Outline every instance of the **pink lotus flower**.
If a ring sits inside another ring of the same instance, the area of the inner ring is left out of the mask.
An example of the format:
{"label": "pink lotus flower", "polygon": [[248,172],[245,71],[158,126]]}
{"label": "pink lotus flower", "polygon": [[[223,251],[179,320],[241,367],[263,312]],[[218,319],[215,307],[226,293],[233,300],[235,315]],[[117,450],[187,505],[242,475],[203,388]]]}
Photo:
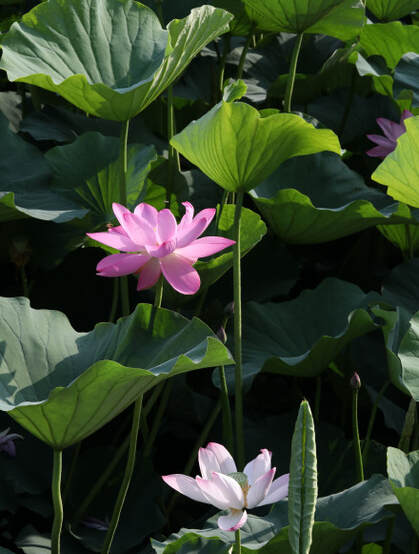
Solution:
{"label": "pink lotus flower", "polygon": [[377,118],[377,123],[381,128],[385,136],[372,134],[367,136],[367,138],[379,145],[371,149],[366,152],[368,156],[375,157],[384,158],[389,154],[394,151],[397,145],[397,139],[406,132],[404,120],[414,115],[409,110],[404,110],[401,116],[400,123],[397,123],[385,118]]}
{"label": "pink lotus flower", "polygon": [[23,439],[23,436],[16,433],[9,433],[10,428],[8,428],[1,432],[0,433],[0,452],[4,451],[11,456],[15,458],[16,452],[16,448],[14,442],[17,438]]}
{"label": "pink lotus flower", "polygon": [[243,526],[247,520],[246,508],[252,508],[277,502],[288,495],[289,474],[285,474],[273,481],[276,469],[271,467],[271,452],[266,449],[262,449],[260,454],[246,465],[243,472],[238,472],[234,460],[225,447],[220,444],[212,442],[199,450],[198,460],[202,476],[198,476],[194,479],[188,476],[180,474],[167,475],[162,477],[167,484],[179,492],[197,501],[210,504],[221,510],[229,510],[229,514],[218,517],[218,527],[225,531],[235,531]]}
{"label": "pink lotus flower", "polygon": [[109,228],[107,232],[87,233],[88,236],[99,242],[124,252],[107,256],[98,263],[97,268],[98,275],[108,277],[116,277],[135,273],[139,273],[137,290],[147,289],[155,285],[162,273],[173,288],[182,294],[189,295],[196,293],[200,286],[200,278],[198,273],[192,266],[199,258],[208,256],[234,244],[235,241],[216,236],[209,236],[198,238],[206,229],[215,215],[215,209],[207,209],[200,211],[194,218],[194,207],[188,202],[183,202],[186,212],[179,224],[170,210],[166,209],[159,211],[147,203],[141,203],[135,208],[134,213],[118,203],[113,203],[113,211],[121,226]]}

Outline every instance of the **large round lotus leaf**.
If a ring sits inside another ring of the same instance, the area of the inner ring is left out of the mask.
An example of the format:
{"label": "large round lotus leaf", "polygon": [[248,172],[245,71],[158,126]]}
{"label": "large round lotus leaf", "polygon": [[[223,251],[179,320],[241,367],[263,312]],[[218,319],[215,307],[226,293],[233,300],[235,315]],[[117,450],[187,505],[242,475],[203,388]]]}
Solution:
{"label": "large round lotus leaf", "polygon": [[72,200],[60,194],[50,186],[50,171],[41,152],[34,146],[9,130],[7,118],[0,114],[1,157],[0,162],[1,185],[0,196],[0,221],[7,221],[27,217],[58,222],[68,221],[77,217],[82,217],[86,212],[82,207]]}
{"label": "large round lotus leaf", "polygon": [[296,376],[312,377],[320,374],[352,340],[377,328],[367,309],[370,303],[380,297],[375,293],[365,294],[355,285],[332,278],[327,278],[316,289],[303,291],[296,299],[278,304],[249,302],[245,307],[243,321],[243,365],[245,378],[250,378],[260,371],[272,372]]}
{"label": "large round lotus leaf", "polygon": [[411,255],[419,252],[419,224],[419,210],[410,208],[404,204],[400,204],[397,210],[398,215],[390,218],[390,223],[396,219],[399,215],[407,218],[411,217],[416,223],[382,225],[378,225],[377,228],[390,242],[400,249],[404,256],[408,259]]}
{"label": "large round lotus leaf", "polygon": [[388,188],[388,194],[395,199],[419,209],[419,190],[418,186],[419,178],[419,116],[405,119],[406,132],[398,138],[396,149],[386,157],[373,174],[372,179],[384,185]]}
{"label": "large round lotus leaf", "polygon": [[332,153],[324,152],[319,154],[288,160],[259,186],[250,192],[256,205],[276,234],[283,240],[289,243],[302,244],[321,243],[339,238],[379,224],[412,222],[410,211],[394,202],[385,194],[366,186],[361,176],[348,168],[341,158]]}
{"label": "large round lotus leaf", "polygon": [[337,136],[330,130],[319,130],[295,114],[275,113],[271,115],[261,113],[250,105],[240,102],[230,102],[222,101],[197,121],[192,121],[183,131],[172,138],[171,143],[180,153],[197,166],[208,176],[226,190],[231,191],[250,190],[267,178],[280,164],[292,157],[328,150],[338,153],[341,151]]}
{"label": "large round lotus leaf", "polygon": [[62,312],[31,309],[28,300],[23,298],[11,299],[2,298],[0,302],[0,409],[7,411],[18,422],[36,436],[54,448],[61,449],[81,440],[112,419],[143,393],[162,381],[177,374],[205,367],[210,367],[233,362],[230,353],[205,324],[198,319],[188,320],[176,313],[163,309],[154,309],[151,305],[140,304],[130,316],[120,319],[116,324],[100,323],[90,333],[76,333]]}
{"label": "large round lotus leaf", "polygon": [[[335,553],[361,530],[392,516],[385,506],[397,504],[397,500],[392,492],[387,480],[382,475],[374,475],[369,479],[336,494],[318,498],[313,529],[313,541],[309,554]],[[250,554],[256,551],[263,554],[290,554],[291,550],[288,538],[288,502],[284,500],[277,503],[267,516],[261,518],[250,513],[246,523],[241,529],[242,554]],[[152,538],[152,546],[157,554],[164,554],[209,552],[208,554],[223,552],[222,545],[226,544],[231,548],[234,544],[234,534],[227,531],[221,531],[217,525],[218,514],[207,521],[204,529],[181,529],[162,543]],[[198,550],[199,538],[205,541],[206,550]],[[212,540],[218,548],[211,549]]]}
{"label": "large round lotus leaf", "polygon": [[395,495],[399,501],[402,508],[407,518],[411,524],[417,535],[419,535],[419,513],[418,509],[419,501],[419,450],[406,454],[397,448],[389,447],[387,450],[387,473]]}
{"label": "large round lotus leaf", "polygon": [[409,52],[417,52],[419,49],[419,28],[412,25],[404,25],[397,20],[396,22],[371,24],[364,26],[360,35],[360,45],[365,52],[367,56],[380,55],[385,59],[388,66],[392,69],[396,66],[403,55]]}
{"label": "large round lotus leaf", "polygon": [[2,41],[3,53],[1,67],[7,71],[9,80],[26,82],[56,92],[84,111],[102,118],[123,121],[133,117],[149,104],[178,77],[196,54],[209,42],[228,29],[228,24],[233,16],[222,10],[207,6],[195,10],[185,19],[172,21],[167,31],[162,29],[157,16],[152,10],[134,0],[50,0],[39,5],[23,16],[22,21],[14,24]]}
{"label": "large round lotus leaf", "polygon": [[365,21],[365,11],[363,3],[359,0],[304,0],[258,0],[243,0],[250,19],[256,22],[260,29],[277,32],[304,33],[316,33],[328,35],[344,40],[351,39],[359,33]]}
{"label": "large round lotus leaf", "polygon": [[413,11],[419,9],[419,4],[418,0],[367,0],[367,7],[379,20],[397,20],[407,15]]}
{"label": "large round lotus leaf", "polygon": [[[119,199],[120,163],[119,158],[120,140],[115,137],[106,137],[96,132],[88,132],[76,138],[71,144],[55,147],[49,150],[45,156],[53,174],[53,182],[54,190],[61,191],[95,213],[106,217],[107,221],[113,220],[112,203]],[[127,191],[128,207],[132,208],[138,204],[146,192],[145,181],[157,156],[154,146],[146,146],[138,144],[132,144],[128,146],[127,165]]]}

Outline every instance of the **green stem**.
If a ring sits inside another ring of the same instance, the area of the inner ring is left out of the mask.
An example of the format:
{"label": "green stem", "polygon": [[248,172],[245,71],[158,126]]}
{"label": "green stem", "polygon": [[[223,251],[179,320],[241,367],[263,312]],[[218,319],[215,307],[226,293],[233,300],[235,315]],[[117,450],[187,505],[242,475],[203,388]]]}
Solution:
{"label": "green stem", "polygon": [[394,516],[388,521],[386,531],[386,535],[383,547],[383,554],[390,554],[391,552],[391,544],[394,528],[395,520],[395,516]]}
{"label": "green stem", "polygon": [[241,554],[241,536],[240,529],[239,529],[235,531],[235,554]]}
{"label": "green stem", "polygon": [[378,394],[372,408],[371,413],[369,420],[368,425],[366,436],[364,441],[362,453],[363,457],[363,462],[365,466],[367,462],[368,453],[371,441],[372,432],[375,420],[378,407],[382,397],[390,384],[390,381],[387,381],[381,389]]}
{"label": "green stem", "polygon": [[410,226],[409,224],[405,224],[406,235],[407,241],[407,259],[412,259],[414,256],[414,246],[412,238]]}
{"label": "green stem", "polygon": [[172,380],[169,380],[166,384],[163,395],[160,402],[148,439],[144,448],[144,456],[145,458],[150,456],[154,442],[161,424],[162,419],[168,403],[172,386]]}
{"label": "green stem", "polygon": [[168,203],[168,208],[170,205],[170,200],[174,187],[175,174],[176,170],[180,171],[180,165],[178,151],[172,146],[170,142],[175,133],[175,120],[173,94],[173,87],[171,84],[167,90],[167,111],[168,125],[167,129],[168,141],[168,181],[166,191],[166,199]]}
{"label": "green stem", "polygon": [[[120,169],[119,192],[119,202],[125,207],[127,203],[127,197],[126,182],[128,159],[128,146],[129,120],[122,122],[120,141]],[[122,315],[127,316],[130,312],[129,293],[127,276],[125,276],[120,278],[121,295]]]}
{"label": "green stem", "polygon": [[229,452],[233,453],[233,426],[229,396],[225,373],[224,365],[219,367],[220,385],[220,394],[222,409],[223,431],[223,440],[226,447]]}
{"label": "green stem", "polygon": [[243,419],[243,386],[242,363],[242,317],[241,294],[241,263],[240,256],[241,252],[240,239],[240,233],[241,213],[244,197],[244,192],[240,191],[237,195],[237,201],[234,219],[234,238],[235,242],[233,256],[234,307],[234,347],[235,369],[235,421],[236,443],[236,453],[240,472],[244,466],[244,442]]}
{"label": "green stem", "polygon": [[52,484],[51,486],[54,512],[54,517],[51,536],[51,550],[52,554],[60,554],[60,538],[63,521],[63,505],[61,495],[61,485],[62,463],[62,450],[53,450],[53,463]]}
{"label": "green stem", "polygon": [[220,61],[219,80],[219,93],[220,99],[223,97],[224,79],[226,60],[228,54],[230,50],[231,35],[228,34],[223,36],[223,51],[222,56]]}
{"label": "green stem", "polygon": [[156,308],[160,308],[161,306],[163,294],[163,277],[161,274],[156,285],[154,304],[155,309]]}
{"label": "green stem", "polygon": [[109,315],[108,321],[112,323],[115,320],[118,302],[119,296],[119,284],[118,279],[114,279],[113,282],[113,291],[111,309]]}
{"label": "green stem", "polygon": [[82,443],[82,441],[79,441],[76,446],[75,449],[68,474],[66,477],[66,481],[62,497],[64,505],[70,490],[70,487],[75,470],[78,460]]}
{"label": "green stem", "polygon": [[359,432],[358,423],[358,397],[359,389],[355,387],[352,392],[352,417],[353,437],[353,441],[355,453],[355,459],[357,470],[357,476],[358,482],[364,481],[364,474],[362,456],[361,452]]}
{"label": "green stem", "polygon": [[284,112],[291,112],[292,106],[292,98],[295,82],[297,65],[302,43],[304,34],[302,33],[297,35],[295,44],[293,49],[288,77],[285,94],[284,101]]}
{"label": "green stem", "polygon": [[[195,463],[199,448],[206,442],[208,436],[210,431],[214,424],[218,416],[221,409],[221,404],[220,399],[215,406],[200,434],[196,441],[192,450],[189,458],[183,470],[183,474],[190,475],[192,469]],[[175,504],[178,497],[178,493],[175,493],[172,498],[169,504],[166,515],[168,516],[171,512]]]}
{"label": "green stem", "polygon": [[142,394],[135,403],[134,407],[132,424],[130,436],[129,449],[127,462],[124,475],[114,508],[111,521],[105,537],[104,543],[102,549],[102,554],[107,554],[109,553],[119,520],[134,470],[137,446],[138,433],[141,415],[142,401]]}
{"label": "green stem", "polygon": [[242,78],[246,56],[250,46],[252,40],[254,29],[253,25],[247,37],[247,38],[240,57],[237,73],[237,80]]}

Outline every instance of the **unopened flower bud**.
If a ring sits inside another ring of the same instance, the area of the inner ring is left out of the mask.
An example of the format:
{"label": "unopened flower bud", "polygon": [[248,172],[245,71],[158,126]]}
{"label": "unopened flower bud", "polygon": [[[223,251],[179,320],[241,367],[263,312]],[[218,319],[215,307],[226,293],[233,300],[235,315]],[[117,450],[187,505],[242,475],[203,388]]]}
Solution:
{"label": "unopened flower bud", "polygon": [[14,264],[18,267],[22,267],[27,264],[31,256],[32,251],[31,250],[28,239],[24,236],[20,235],[14,237],[11,241],[9,250],[11,259]]}
{"label": "unopened flower bud", "polygon": [[227,337],[226,332],[223,326],[221,326],[217,331],[217,336],[220,340],[222,342],[225,344],[227,341]]}
{"label": "unopened flower bud", "polygon": [[359,390],[361,387],[361,381],[359,376],[357,372],[356,373],[355,371],[350,380],[350,384],[353,389],[355,389]]}
{"label": "unopened flower bud", "polygon": [[225,316],[230,317],[232,317],[234,314],[234,301],[232,301],[226,305],[224,309],[224,312]]}

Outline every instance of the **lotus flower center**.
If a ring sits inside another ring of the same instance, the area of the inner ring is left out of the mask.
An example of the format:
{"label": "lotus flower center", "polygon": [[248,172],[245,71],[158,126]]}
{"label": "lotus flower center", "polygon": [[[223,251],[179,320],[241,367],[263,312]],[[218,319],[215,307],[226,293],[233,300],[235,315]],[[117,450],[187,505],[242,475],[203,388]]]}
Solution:
{"label": "lotus flower center", "polygon": [[248,478],[246,474],[242,472],[234,472],[227,475],[232,478],[239,484],[243,491],[244,497],[244,507],[247,507],[247,494],[249,490],[250,487],[248,483]]}

